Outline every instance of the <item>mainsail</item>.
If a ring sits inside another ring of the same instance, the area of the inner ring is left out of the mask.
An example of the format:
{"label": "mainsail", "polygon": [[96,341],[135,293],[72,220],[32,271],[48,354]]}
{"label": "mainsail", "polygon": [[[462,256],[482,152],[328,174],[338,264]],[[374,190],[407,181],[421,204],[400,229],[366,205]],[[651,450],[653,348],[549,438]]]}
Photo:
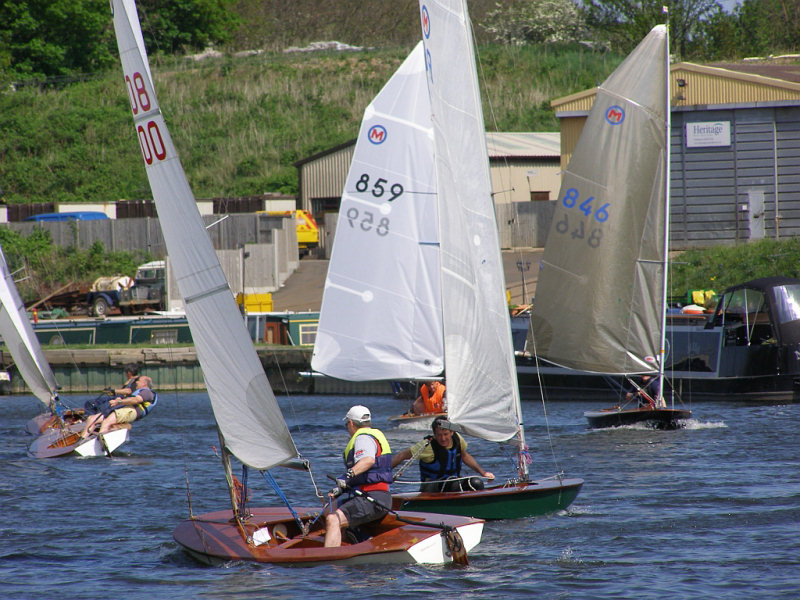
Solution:
{"label": "mainsail", "polygon": [[611,76],[601,85],[564,177],[537,281],[532,320],[536,354],[556,364],[578,370],[616,374],[658,372],[663,319],[666,202],[665,177],[667,98],[666,26],[656,26]]}
{"label": "mainsail", "polygon": [[297,455],[296,449],[208,236],[158,104],[150,72],[135,6],[134,0],[112,0],[112,10],[126,87],[131,105],[136,132],[176,281],[185,304],[187,317],[217,423],[229,450],[243,463],[258,469],[266,469]]}
{"label": "mainsail", "polygon": [[33,329],[27,316],[27,312],[18,292],[4,254],[0,247],[0,269],[2,276],[0,283],[0,333],[6,346],[11,354],[18,371],[34,395],[49,407],[56,394],[57,386],[54,375],[46,359]]}
{"label": "mainsail", "polygon": [[426,69],[433,116],[436,182],[440,229],[440,250],[448,416],[468,433],[492,441],[504,441],[520,433],[519,399],[513,355],[509,313],[504,293],[505,283],[492,195],[487,148],[470,24],[465,0],[421,0],[420,5]]}
{"label": "mainsail", "polygon": [[436,198],[434,184],[431,112],[426,84],[423,48],[420,42],[365,111],[342,198],[311,365],[313,370],[329,376],[351,381],[391,379],[413,379],[437,376],[443,372],[443,354]]}

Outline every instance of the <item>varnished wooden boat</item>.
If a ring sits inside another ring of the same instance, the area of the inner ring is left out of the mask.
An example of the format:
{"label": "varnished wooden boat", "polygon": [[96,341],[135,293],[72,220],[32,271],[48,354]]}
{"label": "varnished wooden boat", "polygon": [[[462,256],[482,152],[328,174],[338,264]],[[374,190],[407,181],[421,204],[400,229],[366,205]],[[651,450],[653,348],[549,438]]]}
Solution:
{"label": "varnished wooden boat", "polygon": [[[351,563],[379,562],[416,562],[428,564],[448,563],[452,561],[452,553],[445,532],[438,528],[413,523],[427,523],[457,530],[466,552],[479,543],[483,526],[483,520],[449,515],[427,515],[413,512],[399,513],[399,518],[389,513],[382,521],[361,527],[367,538],[363,541],[348,540],[348,535],[343,535],[342,547],[324,548],[324,519],[319,519],[307,535],[302,535],[292,513],[285,507],[264,508],[251,508],[249,516],[244,523],[247,540],[232,519],[232,510],[225,510],[206,514],[181,522],[174,531],[173,537],[188,553],[201,562],[211,565],[240,560],[264,563],[288,563],[308,566],[332,561]],[[303,522],[314,521],[320,509],[297,506],[296,510]]]}
{"label": "varnished wooden boat", "polygon": [[39,458],[49,458],[71,454],[75,452],[82,456],[107,456],[128,440],[131,425],[127,423],[117,425],[110,431],[101,437],[95,434],[85,438],[81,438],[80,433],[83,428],[83,423],[79,421],[68,425],[62,428],[49,428],[32,443],[28,451],[30,455]]}

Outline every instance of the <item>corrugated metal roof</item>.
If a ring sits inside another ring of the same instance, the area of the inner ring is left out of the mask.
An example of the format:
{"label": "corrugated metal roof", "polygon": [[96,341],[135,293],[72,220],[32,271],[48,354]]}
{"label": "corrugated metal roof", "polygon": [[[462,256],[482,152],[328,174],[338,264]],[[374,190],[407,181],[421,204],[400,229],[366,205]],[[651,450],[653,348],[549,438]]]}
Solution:
{"label": "corrugated metal roof", "polygon": [[[561,153],[561,141],[559,132],[486,132],[488,154],[491,159],[508,158],[559,158]],[[355,145],[356,140],[351,140],[295,162],[293,166],[300,167],[311,162],[315,162],[342,150],[350,148]]]}
{"label": "corrugated metal roof", "polygon": [[[670,66],[674,106],[708,105],[738,103],[748,104],[763,102],[797,101],[800,97],[800,65],[782,64],[742,63],[719,65],[701,65],[684,62]],[[575,116],[588,113],[596,94],[596,88],[591,88],[571,95],[553,100],[550,105],[556,110],[557,116]],[[685,87],[678,86],[679,80],[683,82]]]}
{"label": "corrugated metal roof", "polygon": [[560,157],[561,151],[560,132],[486,132],[488,154],[492,159],[501,158],[525,158]]}

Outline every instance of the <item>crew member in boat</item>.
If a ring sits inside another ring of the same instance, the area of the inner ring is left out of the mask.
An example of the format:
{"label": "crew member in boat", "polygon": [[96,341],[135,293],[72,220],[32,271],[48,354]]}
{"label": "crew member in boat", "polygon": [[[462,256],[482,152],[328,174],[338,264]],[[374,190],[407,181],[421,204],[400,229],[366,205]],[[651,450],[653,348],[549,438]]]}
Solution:
{"label": "crew member in boat", "polygon": [[412,414],[432,414],[445,412],[445,397],[446,386],[442,383],[438,381],[433,381],[428,383],[424,383],[420,388],[420,393],[414,402],[411,411]]}
{"label": "crew member in boat", "polygon": [[[359,404],[350,408],[344,419],[346,428],[350,438],[344,450],[344,458],[346,473],[336,480],[338,485],[329,493],[331,500],[331,509],[326,515],[325,547],[337,547],[341,545],[341,530],[348,527],[354,528],[383,518],[391,504],[391,495],[388,487],[392,480],[390,445],[381,430],[371,427],[371,411],[366,407]],[[356,490],[368,495],[369,499],[361,495],[352,494],[334,510],[334,499],[346,490]]]}
{"label": "crew member in boat", "polygon": [[125,381],[119,388],[109,387],[105,388],[103,393],[97,398],[87,401],[84,405],[84,416],[94,415],[103,412],[107,415],[110,411],[109,403],[112,399],[129,396],[135,391],[135,382],[139,375],[139,367],[134,363],[130,363],[124,366],[125,377]]}
{"label": "crew member in boat", "polygon": [[646,374],[642,375],[640,387],[626,393],[626,401],[630,401],[636,399],[639,407],[646,408],[655,408],[655,400],[659,395],[660,390],[659,379]]}
{"label": "crew member in boat", "polygon": [[434,418],[432,425],[433,435],[429,435],[409,448],[393,455],[392,464],[393,468],[402,462],[415,457],[419,459],[419,465],[421,481],[420,492],[451,492],[484,489],[483,481],[477,477],[461,478],[461,465],[465,464],[487,480],[494,480],[494,474],[483,469],[476,460],[467,450],[467,441],[453,429],[456,427],[443,416]]}
{"label": "crew member in boat", "polygon": [[89,417],[80,434],[82,438],[86,438],[93,433],[98,424],[101,425],[98,434],[108,433],[116,424],[131,423],[147,415],[157,403],[157,397],[152,389],[152,380],[149,376],[141,375],[135,379],[133,385],[134,389],[133,393],[127,396],[119,396],[110,400],[107,409]]}

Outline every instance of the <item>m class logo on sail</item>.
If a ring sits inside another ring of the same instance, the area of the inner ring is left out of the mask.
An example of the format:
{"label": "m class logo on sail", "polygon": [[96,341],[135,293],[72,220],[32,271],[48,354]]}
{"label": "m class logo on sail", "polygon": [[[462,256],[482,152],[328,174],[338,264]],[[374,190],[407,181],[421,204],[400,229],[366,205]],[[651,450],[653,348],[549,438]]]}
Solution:
{"label": "m class logo on sail", "polygon": [[373,125],[368,132],[368,138],[371,143],[377,145],[382,144],[386,140],[387,134],[387,130],[383,126],[379,125]]}
{"label": "m class logo on sail", "polygon": [[617,125],[623,122],[625,118],[625,112],[623,108],[617,105],[613,105],[607,109],[605,116],[606,121],[610,124]]}

